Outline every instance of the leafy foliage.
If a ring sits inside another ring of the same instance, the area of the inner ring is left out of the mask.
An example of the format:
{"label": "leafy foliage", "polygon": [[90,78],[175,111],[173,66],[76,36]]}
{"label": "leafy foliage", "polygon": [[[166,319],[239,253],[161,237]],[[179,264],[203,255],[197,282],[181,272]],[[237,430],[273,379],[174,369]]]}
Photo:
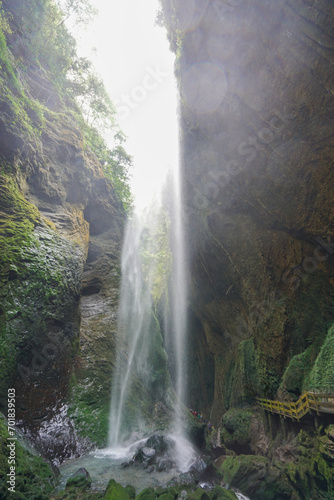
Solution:
{"label": "leafy foliage", "polygon": [[15,470],[16,480],[15,493],[9,493],[7,479],[8,481],[10,452],[8,445],[10,443],[8,429],[4,417],[0,413],[0,498],[4,499],[7,498],[20,499],[27,498],[45,500],[49,498],[55,486],[56,480],[55,475],[50,466],[39,456],[34,455],[25,449],[19,440],[15,441]]}
{"label": "leafy foliage", "polygon": [[330,393],[334,393],[334,325],[328,330],[326,338],[320,350],[319,354],[309,375],[309,376],[305,382],[305,384],[309,390],[320,391]]}
{"label": "leafy foliage", "polygon": [[2,2],[0,2],[0,30],[1,30],[3,34],[11,34],[12,32],[9,22],[8,17],[4,11],[3,9]]}
{"label": "leafy foliage", "polygon": [[143,273],[147,280],[152,283],[152,300],[156,306],[163,294],[168,295],[168,284],[172,269],[172,255],[170,247],[170,226],[171,222],[169,212],[162,207],[156,219],[149,221],[149,225],[143,233],[142,259],[143,265]]}
{"label": "leafy foliage", "polygon": [[89,0],[57,0],[57,4],[63,15],[63,18],[60,24],[64,23],[74,16],[76,24],[87,24],[97,12],[97,9],[91,5]]}
{"label": "leafy foliage", "polygon": [[[66,21],[70,19],[72,25],[88,22],[95,11],[88,0],[32,0],[29,4],[26,2],[3,0],[4,9],[0,9],[0,66],[11,82],[13,99],[8,95],[6,81],[0,86],[6,102],[11,101],[13,113],[20,125],[27,129],[31,124],[25,113],[36,118],[34,122],[40,130],[43,126],[43,106],[55,109],[55,103],[71,112],[79,123],[86,137],[86,143],[99,159],[107,177],[112,181],[116,194],[127,211],[133,203],[129,185],[129,170],[132,160],[123,147],[125,137],[119,130],[115,117],[115,110],[102,80],[96,73],[91,62],[87,59],[78,56],[75,39],[66,26]],[[18,71],[23,75],[32,71],[50,84],[51,79],[50,97],[40,96],[27,98],[22,83],[18,77]],[[6,42],[6,35],[18,30],[18,26],[23,35],[23,42],[18,51],[9,43],[12,52],[10,54]],[[107,134],[113,138],[113,144],[109,146],[104,138]],[[15,102],[17,96],[22,100],[20,110]]]}

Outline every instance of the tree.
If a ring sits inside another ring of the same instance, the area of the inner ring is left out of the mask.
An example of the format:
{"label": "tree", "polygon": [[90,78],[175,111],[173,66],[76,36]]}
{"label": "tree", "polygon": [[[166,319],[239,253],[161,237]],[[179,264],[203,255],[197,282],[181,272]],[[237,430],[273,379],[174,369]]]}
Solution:
{"label": "tree", "polygon": [[127,153],[122,145],[125,141],[125,136],[120,130],[114,135],[115,144],[112,149],[106,148],[104,152],[104,156],[102,162],[102,167],[107,177],[111,180],[116,192],[116,193],[121,201],[126,212],[129,213],[133,205],[133,196],[130,187],[130,168],[132,165],[132,157]]}
{"label": "tree", "polygon": [[92,20],[93,16],[97,14],[97,9],[91,5],[90,0],[57,0],[57,4],[59,8],[62,12],[63,16],[61,20],[58,25],[58,27],[66,23],[70,19],[75,19],[74,23],[75,25],[82,24],[87,24]]}

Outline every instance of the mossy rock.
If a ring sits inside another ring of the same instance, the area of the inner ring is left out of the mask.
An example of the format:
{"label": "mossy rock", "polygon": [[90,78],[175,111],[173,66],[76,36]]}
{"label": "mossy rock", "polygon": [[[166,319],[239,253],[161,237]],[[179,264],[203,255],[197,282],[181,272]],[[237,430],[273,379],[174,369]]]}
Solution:
{"label": "mossy rock", "polygon": [[303,498],[333,498],[334,493],[334,426],[330,424],[324,431],[324,435],[320,435],[303,429],[299,432],[297,440],[298,446],[298,458],[292,462],[286,463],[282,469],[295,490]]}
{"label": "mossy rock", "polygon": [[278,391],[286,391],[292,396],[294,400],[298,399],[302,392],[303,385],[304,379],[306,375],[310,371],[311,367],[311,355],[313,350],[312,346],[300,354],[293,356],[290,361],[284,373],[280,387]]}
{"label": "mossy rock", "polygon": [[104,496],[104,500],[130,500],[130,497],[128,493],[124,487],[119,483],[118,483],[113,479],[111,479],[108,484]]}
{"label": "mossy rock", "polygon": [[232,490],[228,490],[218,485],[216,485],[212,491],[212,499],[215,500],[215,499],[230,500],[237,499],[237,497],[234,491]]}
{"label": "mossy rock", "polygon": [[270,467],[266,457],[254,455],[241,455],[234,457],[227,457],[218,469],[222,473],[224,482],[241,490],[244,494],[249,495],[252,500],[290,500],[293,490],[292,486],[288,482],[286,477],[277,467]]}
{"label": "mossy rock", "polygon": [[305,385],[308,390],[322,391],[328,393],[334,393],[334,324],[329,329],[324,342],[316,359],[313,367],[305,382]]}
{"label": "mossy rock", "polygon": [[249,410],[237,409],[232,409],[225,413],[222,420],[222,434],[223,441],[227,448],[229,448],[237,452],[250,452],[249,445],[251,439],[250,432],[250,426],[253,413]]}
{"label": "mossy rock", "polygon": [[205,490],[201,488],[197,488],[195,491],[187,495],[187,500],[211,500],[210,497],[210,495]]}
{"label": "mossy rock", "polygon": [[7,446],[9,443],[9,436],[8,429],[2,414],[0,414],[0,498],[5,499],[9,498],[13,500],[20,499],[24,500],[29,499],[48,500],[55,486],[55,474],[50,467],[40,456],[36,456],[29,452],[21,445],[19,440],[15,441],[15,493],[8,492],[8,485],[6,482],[7,475],[10,471],[8,462],[9,456],[9,449]]}
{"label": "mossy rock", "polygon": [[130,499],[134,499],[136,496],[136,492],[135,488],[131,485],[127,485],[125,488],[125,489],[128,494]]}
{"label": "mossy rock", "polygon": [[159,497],[164,494],[168,492],[168,488],[160,486],[159,485],[156,489],[155,487],[155,492],[158,497]]}
{"label": "mossy rock", "polygon": [[175,498],[177,498],[179,494],[179,493],[178,489],[172,486],[171,485],[168,489],[168,493],[174,497]]}
{"label": "mossy rock", "polygon": [[66,488],[77,488],[85,490],[86,489],[90,488],[92,480],[88,472],[84,468],[80,468],[69,478],[66,484]]}
{"label": "mossy rock", "polygon": [[165,493],[164,493],[158,497],[161,500],[174,500],[175,496],[167,492]]}
{"label": "mossy rock", "polygon": [[137,494],[136,500],[154,500],[158,497],[157,496],[153,488],[151,487],[143,489],[138,495]]}

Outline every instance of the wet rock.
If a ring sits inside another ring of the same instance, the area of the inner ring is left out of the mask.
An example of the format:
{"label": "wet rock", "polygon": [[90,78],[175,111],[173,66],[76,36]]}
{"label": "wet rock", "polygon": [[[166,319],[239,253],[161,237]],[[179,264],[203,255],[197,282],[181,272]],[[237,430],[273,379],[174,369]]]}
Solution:
{"label": "wet rock", "polygon": [[172,493],[167,492],[159,496],[159,499],[162,500],[174,500],[175,497],[171,494]]}
{"label": "wet rock", "polygon": [[212,493],[213,497],[211,498],[222,499],[226,499],[226,500],[230,498],[233,499],[237,498],[236,494],[232,490],[228,490],[219,485],[217,485],[212,489]]}
{"label": "wet rock", "polygon": [[253,455],[240,455],[235,457],[228,457],[221,465],[220,470],[223,475],[223,479],[225,483],[237,488],[254,500],[261,500],[264,498],[279,498],[286,499],[291,498],[293,489],[291,483],[287,480],[286,476],[282,474],[279,468],[270,465],[267,458]]}
{"label": "wet rock", "polygon": [[176,467],[175,461],[168,457],[164,457],[160,459],[156,465],[156,470],[159,472],[163,472],[168,471]]}
{"label": "wet rock", "polygon": [[118,483],[113,479],[111,479],[108,484],[103,498],[105,500],[130,500],[130,497],[126,489],[119,483]]}
{"label": "wet rock", "polygon": [[210,500],[210,496],[209,495],[206,491],[201,488],[198,488],[198,489],[188,495],[187,494],[187,499],[192,500]]}
{"label": "wet rock", "polygon": [[173,442],[165,435],[160,433],[155,433],[147,440],[146,445],[148,447],[152,448],[156,451],[157,455],[160,455],[164,453],[172,446],[173,446]]}
{"label": "wet rock", "polygon": [[[333,307],[333,251],[317,245],[332,241],[332,223],[334,215],[333,191],[332,144],[328,147],[328,138],[332,136],[333,78],[332,49],[333,3],[329,0],[321,0],[315,4],[305,1],[267,2],[252,0],[202,2],[206,9],[189,8],[189,19],[199,12],[195,28],[180,30],[173,19],[181,19],[185,9],[183,0],[165,0],[164,6],[170,38],[179,52],[179,82],[182,94],[181,117],[184,189],[190,268],[190,294],[189,391],[192,403],[217,424],[225,411],[258,394],[265,394],[273,400],[289,361],[312,345],[313,349],[294,365],[285,381],[287,391],[298,397],[322,342]],[[214,109],[206,99],[212,95],[221,99]],[[212,67],[225,68],[212,77]],[[267,444],[263,443],[262,450],[247,449],[253,453],[265,451]],[[198,109],[198,101],[207,108]],[[322,375],[327,372],[320,363]]]}
{"label": "wet rock", "polygon": [[251,433],[250,433],[252,417],[253,415],[251,411],[242,409],[232,409],[225,413],[222,420],[222,427],[221,436],[224,444],[230,449],[238,453],[247,454],[251,453],[250,445],[251,437]]}
{"label": "wet rock", "polygon": [[140,448],[133,458],[134,462],[144,462],[148,464],[153,463],[155,455],[156,455],[156,451],[154,448],[142,447],[144,448]]}
{"label": "wet rock", "polygon": [[192,472],[187,472],[185,473],[181,473],[178,478],[177,480],[178,484],[185,485],[183,486],[188,485],[195,484],[195,479],[194,474],[190,473]]}
{"label": "wet rock", "polygon": [[194,473],[198,473],[202,472],[207,468],[207,464],[203,458],[202,457],[198,457],[197,459],[191,467],[189,472]]}
{"label": "wet rock", "polygon": [[156,498],[156,494],[153,488],[149,487],[150,488],[146,488],[139,493],[136,498],[136,500],[155,500]]}
{"label": "wet rock", "polygon": [[140,464],[149,471],[157,470],[158,472],[167,471],[176,468],[176,463],[172,457],[175,444],[169,437],[157,432],[151,436],[146,442],[144,446],[140,447],[134,456],[129,460],[121,465],[124,468],[133,465]]}
{"label": "wet rock", "polygon": [[134,487],[131,485],[127,485],[125,488],[125,489],[128,494],[130,498],[130,499],[134,499],[136,495],[136,491]]}
{"label": "wet rock", "polygon": [[126,468],[132,465],[134,465],[134,463],[135,463],[133,459],[131,459],[125,462],[121,463],[121,468]]}
{"label": "wet rock", "polygon": [[71,475],[66,484],[66,488],[71,488],[73,487],[81,489],[85,489],[90,488],[91,484],[91,478],[89,472],[84,468],[79,468],[75,473]]}

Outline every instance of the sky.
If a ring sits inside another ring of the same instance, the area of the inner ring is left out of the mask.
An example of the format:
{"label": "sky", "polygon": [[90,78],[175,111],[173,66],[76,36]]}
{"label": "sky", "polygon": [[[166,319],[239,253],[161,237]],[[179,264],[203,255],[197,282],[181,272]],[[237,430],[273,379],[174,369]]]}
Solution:
{"label": "sky", "polygon": [[[170,52],[166,32],[163,28],[155,26],[156,13],[158,9],[158,0],[91,0],[92,4],[98,9],[99,13],[90,25],[79,38],[79,51],[93,61],[96,69],[102,78],[110,96],[117,109],[117,117],[120,127],[127,137],[125,148],[133,157],[133,162],[131,186],[139,207],[143,207],[150,199],[154,190],[159,188],[167,170],[173,167],[178,158],[177,92],[174,74],[174,55]],[[91,51],[96,47],[96,54]]]}

